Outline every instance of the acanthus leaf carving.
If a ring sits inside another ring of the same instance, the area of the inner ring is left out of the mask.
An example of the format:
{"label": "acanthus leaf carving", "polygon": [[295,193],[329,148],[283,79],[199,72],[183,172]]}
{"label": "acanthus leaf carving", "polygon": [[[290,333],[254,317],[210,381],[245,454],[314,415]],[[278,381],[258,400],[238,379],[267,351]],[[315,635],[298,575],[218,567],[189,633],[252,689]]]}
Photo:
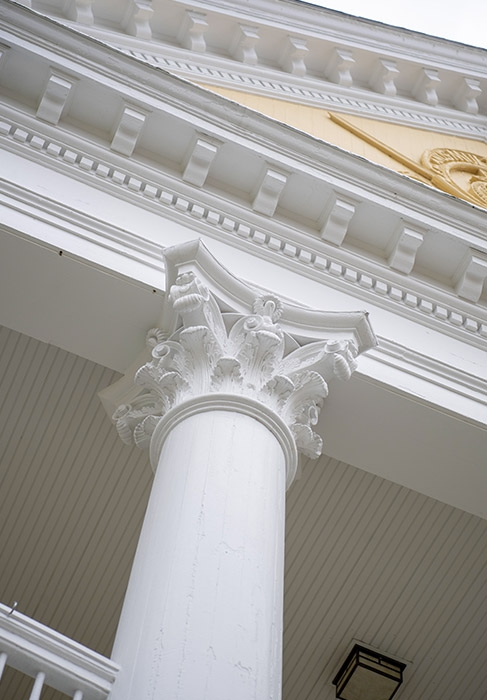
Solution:
{"label": "acanthus leaf carving", "polygon": [[221,357],[216,363],[212,377],[212,389],[217,392],[224,392],[241,393],[243,383],[243,379],[240,362],[236,359],[231,357]]}
{"label": "acanthus leaf carving", "polygon": [[226,342],[226,331],[221,312],[216,301],[209,291],[196,277],[192,271],[179,275],[169,291],[169,299],[174,310],[180,314],[185,328],[201,325],[209,328],[219,342]]}
{"label": "acanthus leaf carving", "polygon": [[215,338],[209,329],[203,326],[194,326],[196,327],[185,328],[179,336],[179,340],[192,369],[191,376],[192,391],[196,394],[200,394],[208,392],[211,386],[211,380],[213,369],[220,354],[221,350]]}
{"label": "acanthus leaf carving", "polygon": [[321,437],[316,433],[307,425],[299,423],[294,423],[291,427],[295,440],[298,451],[302,453],[306,456],[315,459],[321,455],[323,445]]}
{"label": "acanthus leaf carving", "polygon": [[276,411],[280,414],[289,397],[295,388],[293,383],[290,378],[283,375],[276,375],[265,384],[261,391],[262,395],[268,397],[266,403],[273,403]]}
{"label": "acanthus leaf carving", "polygon": [[178,276],[169,293],[169,301],[183,324],[168,339],[160,329],[150,329],[146,341],[152,352],[152,358],[135,373],[135,382],[143,391],[129,404],[120,406],[113,418],[123,442],[133,443],[142,448],[147,447],[157,423],[171,409],[187,399],[213,393],[241,395],[254,399],[272,409],[287,424],[294,436],[298,450],[311,457],[318,457],[322,448],[322,438],[311,429],[317,423],[320,410],[328,392],[327,381],[332,378],[348,379],[356,366],[357,347],[351,340],[328,340],[313,342],[286,353],[286,347],[296,347],[295,339],[286,345],[286,335],[278,323],[282,310],[282,303],[273,295],[264,295],[255,300],[252,314],[236,316],[231,313],[227,319],[229,330],[215,298],[191,271]]}

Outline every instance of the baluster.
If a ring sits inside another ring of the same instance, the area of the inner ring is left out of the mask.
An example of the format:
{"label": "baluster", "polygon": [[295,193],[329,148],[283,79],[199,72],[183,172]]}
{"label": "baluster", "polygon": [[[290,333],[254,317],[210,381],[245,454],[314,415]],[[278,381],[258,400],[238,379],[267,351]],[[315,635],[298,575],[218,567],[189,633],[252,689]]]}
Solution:
{"label": "baluster", "polygon": [[5,668],[5,666],[7,658],[7,654],[5,652],[1,652],[3,653],[0,653],[0,680],[1,680],[4,668]]}
{"label": "baluster", "polygon": [[45,678],[45,672],[39,672],[36,677],[31,693],[29,700],[40,700],[40,698]]}
{"label": "baluster", "polygon": [[80,690],[76,690],[74,696],[73,695],[73,700],[83,700],[83,692]]}

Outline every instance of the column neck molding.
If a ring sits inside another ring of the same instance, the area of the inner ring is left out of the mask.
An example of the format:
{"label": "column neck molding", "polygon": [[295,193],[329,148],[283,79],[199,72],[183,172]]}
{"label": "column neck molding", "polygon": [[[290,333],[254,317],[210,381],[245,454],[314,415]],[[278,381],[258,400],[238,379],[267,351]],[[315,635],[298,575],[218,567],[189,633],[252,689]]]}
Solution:
{"label": "column neck molding", "polygon": [[255,419],[261,423],[276,437],[283,451],[286,465],[286,484],[288,489],[296,474],[298,463],[298,454],[294,437],[291,430],[275,411],[264,404],[247,396],[224,393],[217,394],[207,394],[186,400],[174,407],[161,418],[154,429],[150,443],[150,459],[153,470],[156,471],[165,440],[175,426],[191,416],[208,412],[233,412],[245,415]]}

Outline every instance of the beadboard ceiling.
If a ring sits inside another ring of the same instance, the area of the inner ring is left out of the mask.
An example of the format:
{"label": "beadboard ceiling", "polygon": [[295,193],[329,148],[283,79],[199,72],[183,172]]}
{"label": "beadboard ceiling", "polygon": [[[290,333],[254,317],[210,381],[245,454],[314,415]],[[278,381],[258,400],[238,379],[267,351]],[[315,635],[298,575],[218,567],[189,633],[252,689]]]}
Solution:
{"label": "beadboard ceiling", "polygon": [[[486,575],[487,523],[481,519],[363,471],[324,456],[317,462],[307,462],[288,495],[284,660],[284,700],[332,700],[335,692],[330,682],[355,638],[409,662],[398,700],[482,700],[487,696]],[[109,656],[152,477],[147,454],[121,444],[96,395],[120,375],[74,355],[4,328],[0,330],[0,601],[8,605],[18,600],[18,610]],[[26,693],[13,674],[0,685],[1,700],[17,700]],[[45,692],[43,700],[55,697]]]}

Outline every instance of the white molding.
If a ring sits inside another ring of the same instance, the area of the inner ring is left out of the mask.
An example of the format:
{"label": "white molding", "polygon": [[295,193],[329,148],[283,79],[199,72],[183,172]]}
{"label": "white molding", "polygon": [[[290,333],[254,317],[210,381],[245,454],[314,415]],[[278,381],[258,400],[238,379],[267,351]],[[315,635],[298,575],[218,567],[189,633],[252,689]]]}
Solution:
{"label": "white molding", "polygon": [[[433,402],[431,387],[437,387],[442,393],[436,399],[442,410],[452,415],[466,417],[481,427],[487,426],[487,379],[474,375],[421,353],[407,348],[389,339],[378,337],[378,346],[369,350],[356,374],[370,381],[375,372],[371,371],[371,364],[377,362],[382,366],[376,377],[380,377],[384,368],[390,367],[403,377],[395,385],[404,387],[400,393],[415,395],[415,400],[430,406]],[[386,382],[390,390],[394,384]]]}
{"label": "white molding", "polygon": [[79,259],[83,259],[90,264],[107,268],[132,278],[147,285],[160,287],[163,283],[164,267],[162,257],[162,247],[141,236],[135,235],[123,229],[74,209],[59,202],[13,185],[5,180],[0,179],[0,205],[3,209],[2,228],[10,233],[63,252],[69,252]]}
{"label": "white molding", "polygon": [[[55,29],[47,58],[51,61],[60,61],[52,47],[58,42],[60,52],[63,56],[73,47],[68,63],[79,61],[81,54],[87,55],[86,42],[91,46],[90,58],[76,65],[76,73],[85,70],[87,77],[93,78],[103,69],[103,75],[110,75],[111,87],[120,90],[120,95],[130,91],[136,101],[142,101],[146,110],[161,110],[160,93],[164,91],[164,111],[182,119],[183,124],[191,123],[206,132],[211,131],[213,137],[230,137],[233,142],[253,149],[276,166],[284,158],[294,170],[298,161],[300,171],[314,174],[325,173],[330,184],[347,184],[347,189],[358,187],[363,193],[365,185],[370,195],[379,194],[390,200],[390,206],[401,211],[402,197],[406,197],[408,212],[415,209],[421,214],[430,215],[432,189],[382,167],[352,156],[339,149],[231,102],[214,94],[156,70],[151,66],[117,55],[117,63],[121,63],[119,72],[115,70],[109,59],[111,51],[78,34],[65,36],[62,27],[46,25],[49,34]],[[452,233],[451,221],[461,220],[469,230],[468,220],[475,209],[457,200],[444,197],[438,216],[440,223],[448,222],[448,230]],[[323,150],[323,159],[317,164],[316,148]],[[245,132],[241,127],[241,113],[245,113],[246,127]],[[124,85],[119,84],[119,75],[123,67]],[[479,231],[482,225],[474,224],[472,230]],[[439,193],[433,189],[435,198]],[[395,191],[391,197],[391,187]],[[477,217],[480,222],[480,209]]]}
{"label": "white molding", "polygon": [[[310,175],[331,186],[345,199],[349,198],[376,203],[396,212],[412,225],[415,216],[416,226],[432,229],[487,254],[487,237],[483,231],[484,210],[378,165],[356,157],[340,149],[284,127],[254,112],[249,113],[249,132],[244,135],[240,129],[233,130],[227,112],[227,133],[214,129],[220,139],[212,138],[212,143],[223,143],[222,138],[237,140],[252,153],[258,153],[272,164],[277,163],[280,154],[290,171]],[[5,137],[5,147],[15,150],[24,147],[26,156],[36,160],[42,155],[49,155],[53,167],[71,165],[81,172],[97,176],[99,181],[111,181],[153,199],[160,196],[159,192],[144,187],[144,179],[154,178],[154,166],[132,160],[130,170],[126,161],[111,155],[96,142],[67,131],[53,130],[32,120],[32,116],[4,105],[0,114],[0,137]],[[272,136],[277,141],[275,153],[270,149],[269,142]],[[222,99],[224,109],[229,107],[226,99],[215,96],[217,105]],[[318,222],[313,232],[318,234],[323,224]],[[322,149],[322,157],[317,161],[317,148]],[[201,108],[209,110],[209,103],[205,102]],[[160,165],[156,163],[157,172],[161,173]],[[214,96],[203,91],[203,96]],[[88,156],[88,150],[97,155]]]}
{"label": "white molding", "polygon": [[[337,185],[345,196],[346,190],[359,192],[363,196],[366,191],[369,198],[382,197],[382,202],[399,213],[417,213],[419,219],[425,216],[431,219],[431,207],[436,208],[437,229],[445,228],[449,235],[455,235],[477,248],[481,247],[482,211],[410,179],[346,153],[340,149],[279,124],[257,113],[234,104],[225,99],[155,70],[149,66],[135,63],[128,58],[123,66],[126,77],[124,88],[132,90],[139,101],[143,99],[146,110],[161,109],[160,90],[164,88],[164,107],[168,113],[181,118],[185,124],[190,120],[205,132],[210,131],[213,138],[225,138],[248,148],[269,160],[270,166],[285,162],[294,170],[298,166],[300,170],[326,180],[332,186]],[[99,69],[106,59],[106,49],[95,44],[93,48],[93,61],[86,68],[91,78],[96,63]],[[40,136],[30,139],[29,131],[24,134],[20,126],[14,137],[19,143],[23,140],[40,151],[46,148]],[[29,117],[13,110],[11,119],[24,119],[27,124]],[[247,130],[242,130],[240,122],[242,112],[245,116]],[[318,164],[316,157],[317,147],[323,151],[323,157]],[[88,38],[76,36],[77,41],[92,43]],[[94,167],[85,159],[82,165],[88,169]],[[107,172],[100,168],[98,174],[102,177]],[[117,60],[124,62],[124,56],[118,56]],[[59,138],[60,132],[50,132]],[[112,73],[111,80],[119,79]],[[270,142],[275,143],[274,149],[270,148]],[[130,186],[137,187],[135,180]],[[50,60],[54,60],[54,55],[49,55]],[[234,125],[231,115],[236,119]],[[64,148],[58,145],[60,152]],[[159,91],[154,88],[157,83]]]}

